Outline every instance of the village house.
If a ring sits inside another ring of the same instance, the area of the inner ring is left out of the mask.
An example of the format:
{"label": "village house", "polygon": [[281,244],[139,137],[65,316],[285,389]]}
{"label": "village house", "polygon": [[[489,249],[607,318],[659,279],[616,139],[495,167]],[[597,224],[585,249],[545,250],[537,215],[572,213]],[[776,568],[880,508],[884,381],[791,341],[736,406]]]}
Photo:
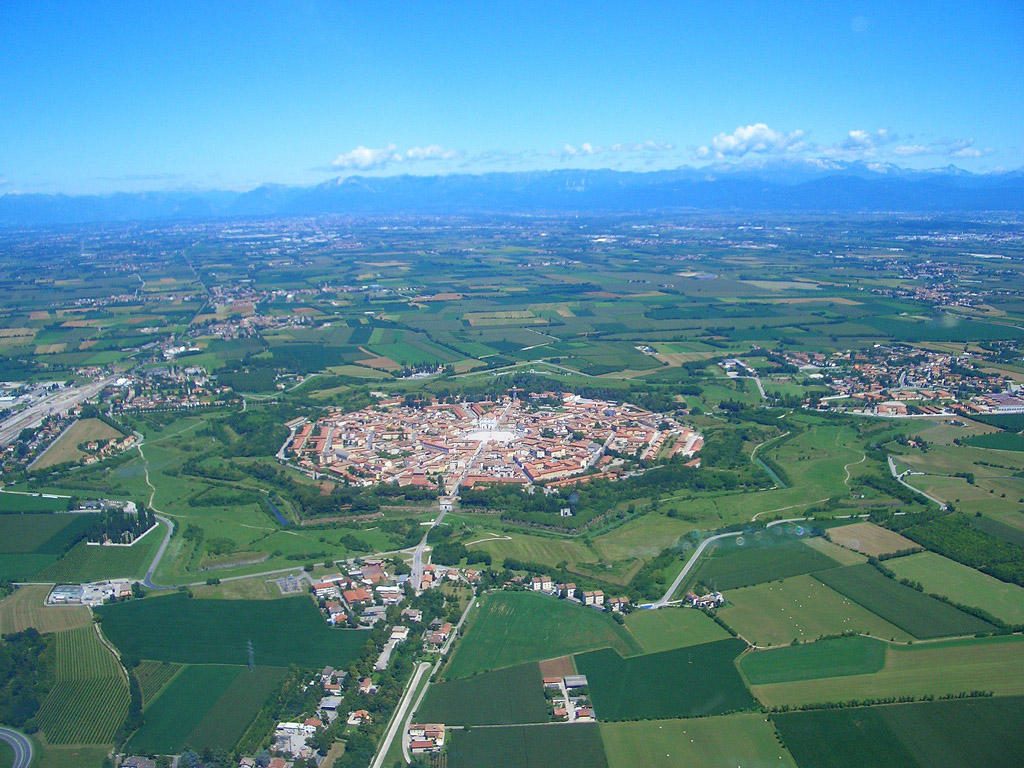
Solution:
{"label": "village house", "polygon": [[603,591],[599,590],[595,590],[593,591],[585,591],[583,594],[583,601],[585,605],[594,606],[604,606],[605,598]]}
{"label": "village house", "polygon": [[357,711],[350,712],[347,718],[346,723],[351,726],[358,726],[363,724],[372,722],[372,718],[370,714],[367,710],[355,710]]}

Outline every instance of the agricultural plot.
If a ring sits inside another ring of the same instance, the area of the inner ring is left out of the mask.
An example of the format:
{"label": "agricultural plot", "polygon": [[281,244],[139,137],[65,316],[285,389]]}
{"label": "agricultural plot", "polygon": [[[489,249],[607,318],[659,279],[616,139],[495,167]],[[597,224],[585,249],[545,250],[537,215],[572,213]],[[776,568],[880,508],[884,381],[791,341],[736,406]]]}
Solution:
{"label": "agricultural plot", "polygon": [[492,669],[561,656],[595,648],[610,647],[628,655],[639,652],[639,646],[629,633],[605,614],[548,596],[525,592],[496,592],[484,596],[477,603],[471,615],[469,626],[445,672],[446,678],[453,679]]}
{"label": "agricultural plot", "polygon": [[5,492],[0,492],[0,514],[17,513],[34,513],[64,511],[68,509],[68,498],[51,498],[46,496],[23,493]]}
{"label": "agricultural plot", "polygon": [[796,706],[904,696],[933,696],[954,695],[973,690],[987,690],[998,696],[1024,694],[1024,643],[1020,636],[999,636],[989,638],[940,642],[887,648],[885,667],[876,673],[759,685],[752,685],[752,691],[759,700],[770,706],[787,705]]}
{"label": "agricultural plot", "polygon": [[996,618],[1011,625],[1024,624],[1024,587],[1007,583],[962,564],[932,552],[921,552],[916,554],[887,561],[885,565],[899,577],[920,583],[927,593],[942,595],[957,603],[982,609]]}
{"label": "agricultural plot", "polygon": [[886,660],[886,643],[872,638],[855,636],[827,639],[809,643],[744,654],[740,662],[740,669],[749,684],[754,685],[871,673],[882,671]]}
{"label": "agricultural plot", "polygon": [[872,707],[794,712],[774,715],[772,719],[800,765],[822,768],[992,768],[1012,768],[1024,764],[1024,698],[1003,698],[942,701]]}
{"label": "agricultural plot", "polygon": [[0,635],[23,631],[32,626],[42,633],[59,632],[87,626],[91,624],[91,614],[86,606],[47,606],[43,604],[50,590],[49,586],[37,585],[21,586],[12,594],[0,601]]}
{"label": "agricultural plot", "polygon": [[32,465],[32,469],[44,469],[48,467],[67,462],[76,462],[88,455],[77,448],[80,444],[91,441],[103,441],[121,439],[122,433],[99,419],[93,418],[76,420]]}
{"label": "agricultural plot", "polygon": [[597,719],[603,721],[705,716],[752,708],[755,703],[735,668],[734,660],[747,645],[741,640],[730,638],[710,643],[624,659],[609,648],[575,656],[576,668],[587,677]]}
{"label": "agricultural plot", "polygon": [[774,766],[781,768],[796,768],[796,764],[787,749],[779,744],[774,726],[761,715],[753,713],[739,713],[729,715],[695,719],[602,723],[600,729],[610,768],[678,768],[682,766],[699,766],[703,768],[734,768],[740,766],[755,768]]}
{"label": "agricultural plot", "polygon": [[918,544],[897,533],[868,522],[861,522],[829,529],[826,534],[829,540],[852,551],[859,552],[869,557],[879,557],[897,552],[922,549]]}
{"label": "agricultural plot", "polygon": [[133,672],[139,684],[144,706],[148,705],[175,676],[183,669],[183,665],[168,662],[148,661],[142,661],[134,668]]}
{"label": "agricultural plot", "polygon": [[587,724],[556,724],[536,726],[507,726],[456,731],[450,735],[447,762],[449,768],[585,768],[607,768],[608,764],[597,723]]}
{"label": "agricultural plot", "polygon": [[689,581],[721,590],[733,589],[836,567],[839,563],[826,555],[808,546],[800,539],[783,539],[773,535],[772,528],[758,534],[727,539],[714,546],[713,551],[702,558]]}
{"label": "agricultural plot", "polygon": [[56,744],[100,744],[109,742],[127,714],[129,701],[128,684],[118,661],[107,647],[103,645],[92,625],[56,634],[57,664],[55,683],[38,711],[37,720],[48,742]]}
{"label": "agricultural plot", "polygon": [[[343,668],[355,658],[368,640],[368,634],[359,630],[333,629],[326,624],[311,600],[306,597],[285,598],[277,600],[193,600],[182,593],[100,607],[95,612],[101,617],[104,634],[123,652],[140,659],[199,664],[248,664],[248,641],[252,641],[256,664],[282,667],[294,663],[318,667],[328,665]],[[289,627],[286,633],[279,627]],[[147,632],[137,631],[144,626]]]}
{"label": "agricultural plot", "polygon": [[0,580],[30,580],[40,571],[55,563],[83,535],[85,530],[95,519],[95,515],[71,515],[47,513],[29,513],[25,514],[0,514]]}
{"label": "agricultural plot", "polygon": [[637,641],[645,653],[655,653],[681,647],[697,645],[727,638],[729,634],[711,618],[701,611],[685,609],[666,608],[658,610],[635,611],[626,617],[626,627]]}
{"label": "agricultural plot", "polygon": [[37,573],[35,579],[44,581],[78,583],[113,578],[137,578],[143,576],[154,557],[166,532],[166,524],[158,521],[156,529],[130,547],[113,547],[89,546],[84,542],[77,543],[61,559]]}
{"label": "agricultural plot", "polygon": [[[133,735],[128,744],[128,750],[145,753],[177,753],[187,746],[197,750],[233,748],[266,699],[284,679],[285,669],[269,667],[257,667],[251,671],[242,666],[220,665],[189,665],[178,674],[155,700],[146,704],[144,726]],[[196,697],[196,691],[203,691],[202,697]]]}
{"label": "agricultural plot", "polygon": [[861,633],[883,638],[905,641],[913,638],[909,634],[809,575],[805,575],[731,591],[726,594],[727,604],[717,612],[719,617],[751,643],[763,646],[789,644],[792,640],[807,641],[823,636],[849,632]]}
{"label": "agricultural plot", "polygon": [[993,625],[915,590],[885,576],[869,564],[844,567],[818,573],[814,576],[833,589],[843,594],[879,616],[902,628],[917,638],[922,639],[991,631]]}
{"label": "agricultural plot", "polygon": [[421,706],[415,715],[418,721],[465,725],[499,724],[504,725],[547,722],[549,718],[539,666],[533,662],[465,678],[447,681],[431,686]]}

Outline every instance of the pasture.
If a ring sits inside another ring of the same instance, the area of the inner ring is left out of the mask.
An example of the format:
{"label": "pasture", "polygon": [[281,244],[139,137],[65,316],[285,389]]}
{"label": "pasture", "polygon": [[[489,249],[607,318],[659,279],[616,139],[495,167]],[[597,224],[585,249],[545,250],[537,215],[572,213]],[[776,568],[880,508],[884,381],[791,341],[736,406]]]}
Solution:
{"label": "pasture", "polygon": [[981,689],[994,692],[998,696],[1024,694],[1024,638],[1017,636],[999,636],[979,639],[946,641],[908,646],[891,646],[887,648],[885,666],[876,673],[759,685],[753,685],[751,689],[760,701],[769,706],[786,705],[793,706],[903,696],[956,695],[962,692]]}
{"label": "pasture", "polygon": [[466,678],[451,680],[432,685],[415,716],[419,722],[441,722],[449,724],[464,725],[541,723],[548,721],[548,709],[543,691],[541,674],[537,663],[530,662],[518,666],[501,669]]}
{"label": "pasture", "polygon": [[32,626],[42,633],[59,632],[87,626],[91,624],[91,614],[86,606],[45,606],[44,601],[50,590],[48,585],[29,585],[20,587],[12,594],[0,601],[0,635],[18,632]]}
{"label": "pasture", "polygon": [[843,567],[818,573],[814,576],[833,589],[843,594],[879,616],[900,627],[919,639],[971,634],[992,631],[993,625],[924,594],[885,576],[870,564]]}
{"label": "pasture", "polygon": [[869,522],[860,522],[828,529],[826,534],[829,540],[843,547],[870,557],[879,557],[906,550],[920,550],[921,546],[899,534]]}
{"label": "pasture", "polygon": [[[188,665],[178,674],[155,700],[148,702],[144,711],[145,723],[129,740],[127,747],[130,751],[146,753],[178,753],[186,746],[199,750],[232,748],[255,716],[264,701],[284,679],[285,671],[279,668],[258,667],[251,671],[242,666],[220,665]],[[196,696],[197,691],[203,691],[201,698]]]}
{"label": "pasture", "polygon": [[920,583],[927,593],[942,595],[956,603],[980,608],[998,619],[1011,625],[1024,624],[1024,588],[1014,584],[1007,583],[962,564],[932,552],[921,552],[916,554],[887,561],[885,565],[899,577]]}
{"label": "pasture", "polygon": [[819,768],[1013,768],[1024,764],[1024,697],[925,702],[872,707],[794,712],[773,715],[772,719],[799,764]]}
{"label": "pasture", "polygon": [[774,528],[755,534],[726,539],[713,545],[712,551],[704,555],[688,580],[691,584],[703,584],[719,590],[729,590],[836,567],[837,561],[805,544],[801,539],[780,537],[773,534]]}
{"label": "pasture", "polygon": [[101,744],[110,742],[115,732],[127,716],[129,697],[128,684],[120,664],[108,648],[103,645],[92,625],[56,633],[57,659],[55,681],[37,715],[37,721],[48,742],[56,744]]}
{"label": "pasture", "polygon": [[456,731],[450,733],[447,760],[447,768],[568,768],[608,768],[598,724],[554,724],[540,726],[507,726]]}
{"label": "pasture", "polygon": [[912,638],[909,634],[809,575],[802,575],[783,580],[731,591],[726,594],[726,605],[718,611],[719,617],[752,644],[767,646],[789,644],[792,640],[807,641],[826,635],[855,632],[882,638],[905,641]]}
{"label": "pasture", "polygon": [[[293,663],[317,667],[328,665],[343,668],[356,657],[370,637],[364,631],[335,629],[328,626],[310,599],[304,596],[274,600],[196,600],[177,592],[171,595],[99,607],[95,611],[101,619],[104,633],[122,652],[141,659],[198,664],[247,664],[247,642],[252,640],[257,665],[286,666]],[[147,632],[139,632],[138,627],[147,627]]]}
{"label": "pasture", "polygon": [[886,644],[876,639],[858,636],[825,639],[814,642],[743,654],[740,661],[740,669],[749,684],[754,685],[860,674],[868,674],[880,671],[884,667],[886,659]]}
{"label": "pasture", "polygon": [[623,658],[609,648],[578,655],[574,659],[578,672],[587,676],[597,718],[602,721],[705,716],[752,708],[755,703],[736,670],[734,660],[746,646],[742,640],[728,639],[652,654]]}
{"label": "pasture", "polygon": [[681,720],[677,719],[606,723],[600,725],[609,768],[677,768],[681,766],[700,766],[704,768],[733,768],[740,766],[759,768],[774,766],[781,768],[796,768],[796,764],[787,749],[778,743],[774,726],[763,715],[754,713],[739,713],[721,716]]}
{"label": "pasture", "polygon": [[596,648],[611,647],[627,655],[639,652],[639,646],[630,634],[606,614],[549,596],[526,592],[502,592],[486,594],[476,604],[469,618],[469,626],[444,672],[446,679],[454,679],[497,668],[566,655]]}
{"label": "pasture", "polygon": [[730,637],[728,633],[712,619],[701,611],[681,608],[665,608],[658,610],[649,610],[635,611],[626,617],[626,627],[637,641],[645,653],[652,653],[724,639]]}

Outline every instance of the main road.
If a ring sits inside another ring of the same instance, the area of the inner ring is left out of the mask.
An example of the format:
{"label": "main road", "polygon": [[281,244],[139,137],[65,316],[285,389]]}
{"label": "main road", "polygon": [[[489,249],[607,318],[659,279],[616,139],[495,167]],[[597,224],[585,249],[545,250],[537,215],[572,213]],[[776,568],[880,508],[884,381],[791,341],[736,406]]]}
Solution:
{"label": "main road", "polygon": [[14,758],[12,764],[13,768],[28,768],[32,761],[33,757],[33,745],[29,738],[19,731],[4,726],[0,726],[0,740],[4,741],[11,747],[14,754]]}

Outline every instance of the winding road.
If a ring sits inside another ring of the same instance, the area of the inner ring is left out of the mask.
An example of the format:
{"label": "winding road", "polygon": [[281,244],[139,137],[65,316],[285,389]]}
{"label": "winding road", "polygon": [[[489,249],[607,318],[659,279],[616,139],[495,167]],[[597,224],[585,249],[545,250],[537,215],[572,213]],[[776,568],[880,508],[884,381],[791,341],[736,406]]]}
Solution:
{"label": "winding road", "polygon": [[909,470],[899,474],[892,456],[887,456],[888,464],[892,475],[896,481],[915,493],[920,495],[932,502],[938,505],[941,510],[946,510],[947,506],[945,503],[922,490],[911,485],[902,478],[911,471]]}
{"label": "winding road", "polygon": [[13,768],[28,768],[32,761],[33,757],[33,747],[32,743],[28,737],[19,731],[6,727],[0,725],[0,739],[10,745],[14,754],[14,758],[12,764]]}

